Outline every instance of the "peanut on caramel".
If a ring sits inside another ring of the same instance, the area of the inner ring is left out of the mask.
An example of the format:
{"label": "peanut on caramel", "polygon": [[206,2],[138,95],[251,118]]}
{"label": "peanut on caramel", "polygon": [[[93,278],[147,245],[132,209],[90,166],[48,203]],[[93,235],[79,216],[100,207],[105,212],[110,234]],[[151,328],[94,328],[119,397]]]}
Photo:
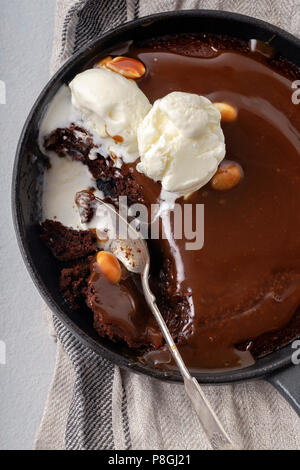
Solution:
{"label": "peanut on caramel", "polygon": [[233,107],[233,106],[226,103],[221,102],[217,102],[212,104],[218,109],[221,114],[221,121],[226,122],[232,122],[236,120],[238,114],[236,108]]}
{"label": "peanut on caramel", "polygon": [[218,191],[222,191],[229,190],[236,186],[240,181],[243,175],[242,168],[237,163],[225,161],[226,162],[222,162],[217,171],[211,180],[211,184],[212,188]]}
{"label": "peanut on caramel", "polygon": [[111,252],[103,251],[99,251],[96,256],[96,260],[99,267],[101,271],[107,279],[107,280],[113,284],[116,284],[120,282],[122,273],[120,264],[118,260]]}
{"label": "peanut on caramel", "polygon": [[126,78],[131,79],[137,79],[142,77],[145,73],[145,68],[144,64],[140,61],[136,59],[128,57],[122,56],[118,56],[114,58],[108,56],[100,61],[97,65],[97,67],[100,66],[104,67],[112,71],[120,74]]}

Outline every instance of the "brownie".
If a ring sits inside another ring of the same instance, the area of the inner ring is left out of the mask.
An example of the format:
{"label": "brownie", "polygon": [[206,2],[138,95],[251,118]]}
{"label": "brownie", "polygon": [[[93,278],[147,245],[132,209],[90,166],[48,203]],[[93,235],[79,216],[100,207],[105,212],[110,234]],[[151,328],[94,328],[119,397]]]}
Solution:
{"label": "brownie", "polygon": [[93,230],[79,231],[63,226],[59,221],[47,220],[41,224],[41,238],[46,245],[50,248],[55,257],[61,261],[76,260],[80,258],[85,257],[97,251],[96,236]]}
{"label": "brownie", "polygon": [[80,307],[86,298],[87,292],[87,281],[89,274],[89,265],[91,261],[91,257],[88,257],[77,262],[72,263],[72,267],[63,268],[61,271],[59,284],[62,292],[66,300],[71,308],[75,310],[80,308]]}
{"label": "brownie", "polygon": [[84,129],[73,124],[70,127],[65,129],[59,128],[53,131],[50,135],[45,138],[44,144],[46,151],[55,151],[56,154],[61,157],[68,155],[74,160],[79,161],[88,166],[89,170],[96,181],[98,189],[104,193],[104,195],[114,201],[118,196],[127,196],[129,206],[135,202],[144,203],[144,199],[142,196],[141,190],[130,171],[130,167],[123,165],[122,172],[115,166],[112,158],[102,156],[99,151],[96,159],[89,159],[90,151],[97,149],[93,142],[91,135]]}
{"label": "brownie", "polygon": [[[59,281],[59,286],[62,293],[70,307],[75,310],[79,309],[85,303],[90,306],[94,299],[98,294],[88,287],[88,279],[90,275],[90,264],[93,259],[93,253],[98,252],[95,233],[91,230],[76,230],[64,226],[59,222],[51,220],[47,220],[41,224],[41,238],[46,245],[52,252],[55,257],[65,265],[61,270]],[[167,294],[168,284],[166,279],[168,276],[168,267],[160,269],[159,279],[154,290],[158,294],[158,303],[163,315],[170,330],[175,339],[181,342],[180,333],[188,319],[188,310],[184,299],[177,298]],[[94,312],[94,326],[100,336],[106,336],[115,341],[124,341],[132,348],[138,348],[140,351],[149,348],[148,342],[133,340],[129,334],[124,333],[124,330],[116,325],[109,322],[105,323],[98,312]],[[167,260],[165,263],[168,266]]]}
{"label": "brownie", "polygon": [[85,129],[74,124],[73,124],[68,128],[58,128],[45,137],[44,142],[44,146],[46,150],[55,152],[60,157],[70,156],[72,159],[86,163],[91,150],[95,148],[91,135]]}

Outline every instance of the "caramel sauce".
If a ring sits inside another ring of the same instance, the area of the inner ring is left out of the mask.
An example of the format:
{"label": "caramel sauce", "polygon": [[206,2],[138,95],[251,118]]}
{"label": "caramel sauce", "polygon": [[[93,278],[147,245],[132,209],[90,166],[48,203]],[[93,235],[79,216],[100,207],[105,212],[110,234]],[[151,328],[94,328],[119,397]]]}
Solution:
{"label": "caramel sauce", "polygon": [[[250,351],[239,351],[235,346],[269,331],[280,329],[288,323],[300,304],[300,212],[298,207],[300,200],[300,122],[299,109],[291,101],[292,81],[270,67],[264,59],[254,54],[244,54],[234,51],[223,51],[213,58],[188,57],[164,51],[131,48],[130,54],[139,59],[146,65],[147,73],[138,83],[151,102],[173,91],[183,91],[204,95],[214,102],[227,102],[238,110],[237,120],[222,124],[226,145],[226,159],[236,162],[243,170],[244,176],[237,186],[228,191],[215,191],[209,184],[195,193],[187,203],[203,203],[205,212],[204,245],[200,251],[186,251],[185,240],[175,240],[184,270],[184,279],[179,283],[177,262],[169,243],[163,239],[160,243],[162,255],[172,260],[174,280],[169,279],[174,293],[189,297],[193,306],[189,314],[193,328],[191,333],[179,348],[189,367],[196,369],[216,369],[242,367],[253,363]],[[144,194],[149,203],[157,202],[158,184],[134,171],[136,178],[143,188]],[[166,350],[162,352],[161,363],[167,363]],[[153,363],[159,364],[159,352],[155,352]],[[186,204],[182,197],[180,204]]]}
{"label": "caramel sauce", "polygon": [[107,125],[105,123],[105,132],[107,136],[113,139],[115,143],[121,143],[125,140],[124,139],[123,137],[119,135],[111,136],[108,131],[107,129]]}
{"label": "caramel sauce", "polygon": [[[208,184],[186,200],[180,199],[178,204],[205,204],[204,247],[197,251],[185,250],[186,240],[173,240],[172,247],[169,240],[149,241],[150,249],[153,245],[162,258],[169,258],[171,263],[168,291],[173,295],[188,299],[190,306],[184,340],[178,348],[190,369],[216,369],[244,367],[252,363],[251,347],[242,352],[237,347],[241,342],[253,340],[264,333],[280,329],[288,323],[300,305],[300,123],[299,108],[291,102],[291,80],[270,66],[262,54],[222,50],[210,58],[185,56],[163,50],[130,47],[126,54],[143,62],[146,67],[146,74],[136,82],[152,103],[172,91],[182,91],[204,95],[212,101],[229,103],[238,110],[236,121],[222,124],[226,145],[226,159],[236,163],[243,171],[243,176],[236,186],[226,191],[216,191]],[[90,306],[101,314],[104,322],[108,321],[120,326],[134,339],[148,340],[154,347],[158,344],[157,336],[152,340],[153,322],[141,293],[137,291],[132,280],[124,280],[117,286],[109,285],[93,263],[89,284],[99,294]],[[137,172],[134,164],[129,167],[140,185],[147,204],[157,203],[160,192],[160,184]],[[170,354],[164,349],[146,353],[144,360],[156,366],[170,365]],[[179,279],[179,266],[180,262],[181,275]],[[154,276],[152,282],[159,278]]]}
{"label": "caramel sauce", "polygon": [[121,143],[125,140],[124,139],[123,137],[119,135],[116,135],[112,137],[116,144],[117,143]]}
{"label": "caramel sauce", "polygon": [[121,279],[120,283],[116,284],[111,283],[101,271],[95,257],[90,266],[90,276],[88,280],[88,285],[92,295],[89,296],[89,306],[93,311],[101,320],[101,324],[110,326],[113,333],[125,338],[134,345],[143,344],[149,344],[156,349],[162,344],[162,336],[154,319],[148,309],[142,292],[138,276],[133,274],[129,274]]}

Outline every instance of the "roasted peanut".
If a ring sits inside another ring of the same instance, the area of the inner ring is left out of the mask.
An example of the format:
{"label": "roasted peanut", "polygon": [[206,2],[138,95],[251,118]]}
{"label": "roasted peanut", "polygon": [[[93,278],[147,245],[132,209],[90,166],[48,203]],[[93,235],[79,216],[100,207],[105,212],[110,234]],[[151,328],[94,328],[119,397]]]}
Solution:
{"label": "roasted peanut", "polygon": [[123,56],[119,56],[114,58],[107,58],[103,60],[101,65],[112,71],[116,72],[129,79],[137,79],[142,77],[145,73],[145,68],[144,64],[140,61],[136,59],[128,57]]}
{"label": "roasted peanut", "polygon": [[96,260],[98,265],[101,271],[108,280],[110,282],[113,284],[117,284],[120,281],[122,272],[121,273],[121,268],[120,264],[118,260],[112,253],[105,251],[100,251],[97,253]]}
{"label": "roasted peanut", "polygon": [[212,188],[218,191],[224,191],[229,190],[236,186],[240,181],[243,175],[243,171],[239,164],[233,162],[227,161],[222,163],[221,163],[217,171],[211,180],[211,184]]}
{"label": "roasted peanut", "polygon": [[233,106],[226,103],[221,102],[217,102],[212,104],[218,109],[221,114],[221,121],[226,122],[231,122],[237,119],[237,113],[238,115],[236,108],[233,107]]}
{"label": "roasted peanut", "polygon": [[104,58],[99,61],[95,66],[97,68],[101,67],[105,67],[107,63],[108,62],[112,60],[112,57],[110,56],[108,56]]}

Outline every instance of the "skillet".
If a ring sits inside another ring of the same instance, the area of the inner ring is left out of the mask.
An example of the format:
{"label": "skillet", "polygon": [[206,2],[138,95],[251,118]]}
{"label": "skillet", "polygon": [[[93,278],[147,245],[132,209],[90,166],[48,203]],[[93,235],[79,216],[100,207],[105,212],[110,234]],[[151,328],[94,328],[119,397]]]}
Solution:
{"label": "skillet", "polygon": [[[272,39],[272,43],[282,56],[300,66],[300,40],[286,32],[265,22],[242,15],[226,12],[203,10],[192,10],[163,13],[141,18],[117,27],[88,44],[69,59],[47,84],[36,101],[25,123],[16,152],[12,182],[12,208],[14,224],[19,246],[26,266],[37,288],[47,304],[68,329],[87,347],[121,367],[159,379],[174,382],[182,382],[181,375],[176,371],[164,371],[142,364],[132,357],[129,350],[104,338],[99,337],[93,328],[91,316],[74,311],[69,308],[58,289],[57,284],[59,267],[57,262],[39,238],[38,224],[41,219],[41,199],[44,164],[37,146],[37,141],[39,124],[47,106],[61,86],[69,81],[98,55],[108,55],[109,50],[125,42],[181,32],[191,33],[200,32],[224,34],[246,40],[255,38],[265,41]],[[220,384],[238,382],[254,379],[265,379],[274,385],[285,397],[300,415],[300,366],[292,365],[292,355],[295,351],[290,344],[258,360],[252,366],[239,370],[217,372],[207,371],[193,373],[201,384]]]}

